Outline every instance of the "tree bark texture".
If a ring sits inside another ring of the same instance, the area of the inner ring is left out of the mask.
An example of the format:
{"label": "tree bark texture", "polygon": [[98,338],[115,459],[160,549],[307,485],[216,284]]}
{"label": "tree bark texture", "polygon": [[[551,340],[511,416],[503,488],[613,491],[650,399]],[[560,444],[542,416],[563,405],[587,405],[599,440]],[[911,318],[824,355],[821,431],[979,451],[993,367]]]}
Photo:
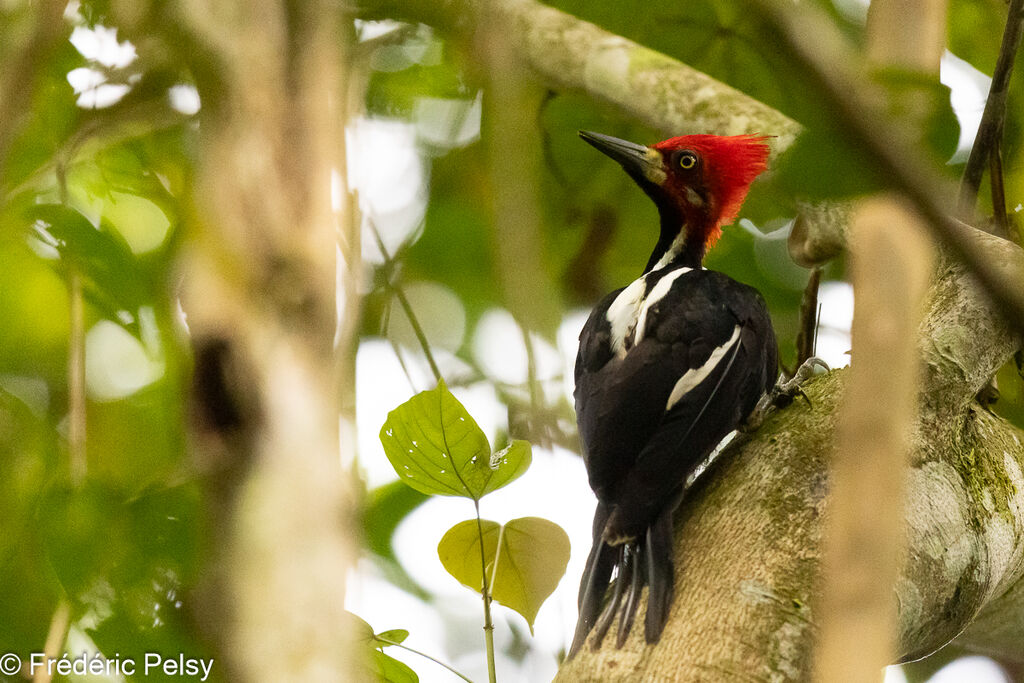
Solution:
{"label": "tree bark texture", "polygon": [[[847,380],[848,370],[838,370],[815,379],[806,387],[811,406],[799,401],[770,418],[756,434],[733,442],[690,490],[678,516],[676,599],[665,633],[658,644],[647,646],[636,631],[622,649],[585,650],[559,670],[560,681],[669,680],[805,680],[810,676],[812,647],[821,615],[814,613],[821,563],[823,521],[829,489],[828,463],[835,441],[836,414]],[[969,274],[948,259],[940,263],[920,331],[923,382],[918,400],[918,417],[911,435],[911,463],[906,472],[906,528],[909,549],[895,586],[899,661],[922,658],[954,639],[968,650],[995,654],[1015,662],[1024,659],[1020,636],[1024,623],[1024,433],[977,405],[973,396],[1022,343],[995,315]],[[1010,242],[978,233],[974,236],[1008,277],[1024,277],[1024,253]]]}
{"label": "tree bark texture", "polygon": [[351,565],[354,489],[342,464],[342,454],[351,459],[354,447],[350,391],[355,350],[352,320],[338,332],[338,289],[349,316],[357,309],[351,268],[338,272],[339,232],[344,235],[343,254],[359,253],[349,221],[353,215],[343,188],[338,211],[331,203],[332,172],[345,188],[342,137],[347,100],[344,51],[346,43],[337,6],[318,0],[298,3],[207,0],[181,0],[180,21],[213,69],[196,69],[202,103],[200,161],[195,214],[182,261],[182,303],[196,355],[193,449],[199,467],[205,472],[216,561],[199,588],[197,620],[218,649],[219,667],[227,679],[245,681],[330,681],[351,678],[352,667],[344,606],[346,569]]}
{"label": "tree bark texture", "polygon": [[713,132],[726,135],[771,133],[775,137],[768,141],[774,157],[790,147],[802,129],[800,125],[780,112],[679,61],[561,11],[530,0],[497,0],[491,2],[420,0],[366,0],[369,14],[405,18],[468,33],[481,16],[514,37],[515,59],[528,66],[539,80],[556,91],[581,91],[654,128],[672,135]]}
{"label": "tree bark texture", "polygon": [[851,228],[853,235],[849,263],[855,294],[852,334],[853,357],[848,385],[841,404],[836,444],[830,459],[830,489],[822,554],[822,572],[814,605],[819,634],[814,663],[815,681],[878,682],[885,666],[893,660],[896,605],[891,598],[904,546],[905,473],[911,433],[915,418],[920,357],[917,352],[916,335],[932,265],[933,249],[918,215],[893,198],[882,197],[859,201]]}

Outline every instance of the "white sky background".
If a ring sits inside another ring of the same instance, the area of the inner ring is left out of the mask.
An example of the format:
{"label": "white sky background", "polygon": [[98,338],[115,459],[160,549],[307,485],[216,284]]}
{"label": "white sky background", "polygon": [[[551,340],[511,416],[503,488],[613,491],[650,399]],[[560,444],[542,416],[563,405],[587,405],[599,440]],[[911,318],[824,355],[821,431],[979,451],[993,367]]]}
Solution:
{"label": "white sky background", "polygon": [[[473,506],[468,500],[434,497],[406,519],[396,533],[396,552],[410,574],[438,597],[429,605],[387,583],[369,560],[362,560],[350,577],[347,607],[379,630],[403,627],[411,632],[407,644],[446,661],[475,680],[486,680],[480,598],[445,573],[436,554],[437,541],[452,524],[473,517]],[[556,669],[555,653],[569,644],[576,617],[576,590],[590,542],[590,525],[594,504],[581,459],[571,453],[534,448],[534,463],[524,477],[481,501],[482,516],[501,522],[523,516],[542,516],[559,524],[571,536],[572,556],[565,577],[539,614],[530,654],[522,667],[500,653],[511,640],[510,623],[530,638],[523,618],[495,603],[495,636],[499,679],[505,682],[550,680]],[[413,122],[360,118],[349,127],[349,175],[366,217],[374,222],[391,252],[421,230],[429,190],[430,160],[417,143],[427,142],[435,154],[474,142],[479,136],[480,98],[470,101],[427,99],[418,104]],[[509,313],[496,309],[485,314],[472,339],[466,340],[465,315],[456,296],[439,283],[410,284],[409,293],[446,370],[461,365],[452,353],[467,341],[475,359],[488,375],[507,384],[525,380],[525,346]],[[416,350],[405,354],[416,386],[410,386],[390,344],[382,338],[363,341],[357,356],[358,429],[361,467],[371,488],[397,479],[376,436],[389,411],[432,383]],[[153,349],[113,334],[100,323],[90,333],[88,349],[95,392],[132,392],[154,380]],[[821,289],[822,313],[818,338],[819,353],[833,368],[848,364],[849,331],[853,302],[851,287],[841,282],[825,282]],[[953,89],[952,103],[963,125],[959,155],[968,149],[981,114],[988,78],[949,53],[942,62],[942,81]],[[569,312],[558,334],[558,349],[536,341],[540,377],[551,391],[562,391],[571,397],[576,338],[588,312]],[[123,67],[135,60],[135,47],[117,40],[115,29],[77,27],[71,39],[77,50],[100,66]],[[493,442],[495,432],[506,429],[506,412],[491,384],[484,382],[454,390]],[[106,107],[121,99],[131,86],[108,84],[101,69],[83,68],[68,73],[68,83],[79,95],[79,107]],[[1003,681],[993,664],[981,657],[956,662],[932,679],[937,683]],[[454,681],[454,676],[429,661],[390,647],[388,653],[408,662],[426,683]],[[201,105],[194,87],[182,84],[171,90],[172,105],[184,113],[195,113]],[[364,233],[364,258],[373,265],[383,262],[374,238]],[[863,12],[864,0],[840,0],[844,11]],[[395,337],[405,337],[400,314],[393,322]],[[904,678],[893,668],[885,679],[894,683]]]}

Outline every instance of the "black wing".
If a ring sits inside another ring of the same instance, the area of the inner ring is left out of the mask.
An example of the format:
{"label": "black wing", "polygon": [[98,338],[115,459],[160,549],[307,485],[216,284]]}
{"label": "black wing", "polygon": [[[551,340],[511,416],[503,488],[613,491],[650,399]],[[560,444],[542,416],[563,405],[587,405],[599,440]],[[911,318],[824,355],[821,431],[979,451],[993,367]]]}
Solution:
{"label": "black wing", "polygon": [[[583,452],[591,484],[600,501],[610,507],[610,524],[624,536],[640,535],[650,525],[692,471],[728,433],[738,426],[775,379],[777,362],[775,341],[765,303],[756,291],[714,271],[695,270],[676,278],[667,294],[649,309],[640,341],[623,356],[612,353],[605,316],[614,294],[606,298],[595,310],[582,333],[576,372],[576,407]],[[666,410],[669,398],[680,379],[706,369],[707,375]],[[724,356],[712,357],[735,337]]]}
{"label": "black wing", "polygon": [[[777,375],[777,348],[767,309],[758,292],[715,272],[701,270],[679,275],[663,298],[649,308],[638,342],[623,355],[613,353],[607,311],[618,292],[613,293],[598,305],[582,332],[576,371],[576,404],[583,453],[598,504],[594,519],[593,544],[580,585],[578,624],[569,656],[576,653],[593,629],[597,648],[619,614],[617,645],[621,646],[631,629],[643,584],[650,585],[645,622],[646,642],[657,641],[668,618],[674,592],[672,516],[687,477],[728,432],[740,424]],[[614,573],[616,577],[611,600],[602,608],[603,598]]]}

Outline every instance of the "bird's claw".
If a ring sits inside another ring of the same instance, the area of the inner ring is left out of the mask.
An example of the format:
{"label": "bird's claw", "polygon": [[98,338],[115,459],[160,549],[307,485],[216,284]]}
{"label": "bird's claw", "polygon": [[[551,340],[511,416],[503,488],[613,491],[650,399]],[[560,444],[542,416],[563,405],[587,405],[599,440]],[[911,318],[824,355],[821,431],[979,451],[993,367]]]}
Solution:
{"label": "bird's claw", "polygon": [[812,406],[810,399],[802,389],[802,385],[813,376],[816,367],[820,367],[827,372],[831,369],[823,360],[817,357],[810,357],[799,367],[791,378],[779,382],[760,399],[754,409],[739,430],[743,432],[754,432],[759,428],[772,409],[786,407],[793,401],[795,397],[800,396],[807,402],[808,406]]}
{"label": "bird's claw", "polygon": [[772,404],[778,407],[786,407],[797,396],[801,396],[811,406],[810,400],[801,386],[814,375],[815,367],[820,367],[826,372],[830,370],[829,366],[821,359],[817,357],[810,357],[797,369],[792,378],[778,383],[770,390],[769,395],[772,400]]}

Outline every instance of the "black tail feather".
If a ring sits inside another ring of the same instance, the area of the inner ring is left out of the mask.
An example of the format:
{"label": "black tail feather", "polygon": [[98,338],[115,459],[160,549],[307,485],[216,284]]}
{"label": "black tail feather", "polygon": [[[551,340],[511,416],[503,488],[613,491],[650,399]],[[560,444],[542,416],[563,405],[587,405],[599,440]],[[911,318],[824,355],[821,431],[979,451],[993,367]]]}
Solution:
{"label": "black tail feather", "polygon": [[596,508],[592,524],[592,547],[584,571],[580,585],[578,596],[578,609],[582,610],[587,591],[591,584],[588,577],[592,573],[597,560],[605,525],[610,512],[607,506],[599,502]]}
{"label": "black tail feather", "polygon": [[595,636],[592,642],[593,649],[598,649],[612,624],[617,613],[625,591],[625,586],[630,582],[630,575],[633,569],[629,551],[628,544],[618,546],[616,562],[617,574],[614,585],[612,597],[604,609],[594,627]]}
{"label": "black tail feather", "polygon": [[[595,631],[593,647],[598,649],[618,615],[619,621],[616,636],[616,648],[623,646],[634,624],[644,586],[649,585],[647,610],[645,618],[645,640],[649,643],[657,642],[665,626],[674,595],[673,538],[673,505],[667,506],[644,535],[623,545],[612,546],[605,542],[603,532],[609,517],[609,509],[599,504],[594,521],[594,541],[582,576],[578,600],[579,618],[567,658],[571,660],[582,647],[591,631]],[[612,595],[605,605],[605,597],[614,572],[615,576]]]}
{"label": "black tail feather", "polygon": [[645,639],[647,643],[653,643],[658,641],[667,621],[674,594],[673,539],[672,507],[667,507],[659,516],[652,526],[648,528],[646,538],[646,553],[649,590],[647,610],[645,620]]}
{"label": "black tail feather", "polygon": [[573,641],[567,656],[570,660],[582,646],[587,636],[593,627],[600,613],[605,593],[616,563],[617,550],[604,543],[598,538],[591,549],[581,581],[579,597],[579,615]]}
{"label": "black tail feather", "polygon": [[645,565],[644,560],[645,554],[640,543],[632,548],[634,566],[632,572],[632,578],[626,601],[618,627],[616,642],[616,648],[621,648],[625,642],[632,628],[645,582]]}

